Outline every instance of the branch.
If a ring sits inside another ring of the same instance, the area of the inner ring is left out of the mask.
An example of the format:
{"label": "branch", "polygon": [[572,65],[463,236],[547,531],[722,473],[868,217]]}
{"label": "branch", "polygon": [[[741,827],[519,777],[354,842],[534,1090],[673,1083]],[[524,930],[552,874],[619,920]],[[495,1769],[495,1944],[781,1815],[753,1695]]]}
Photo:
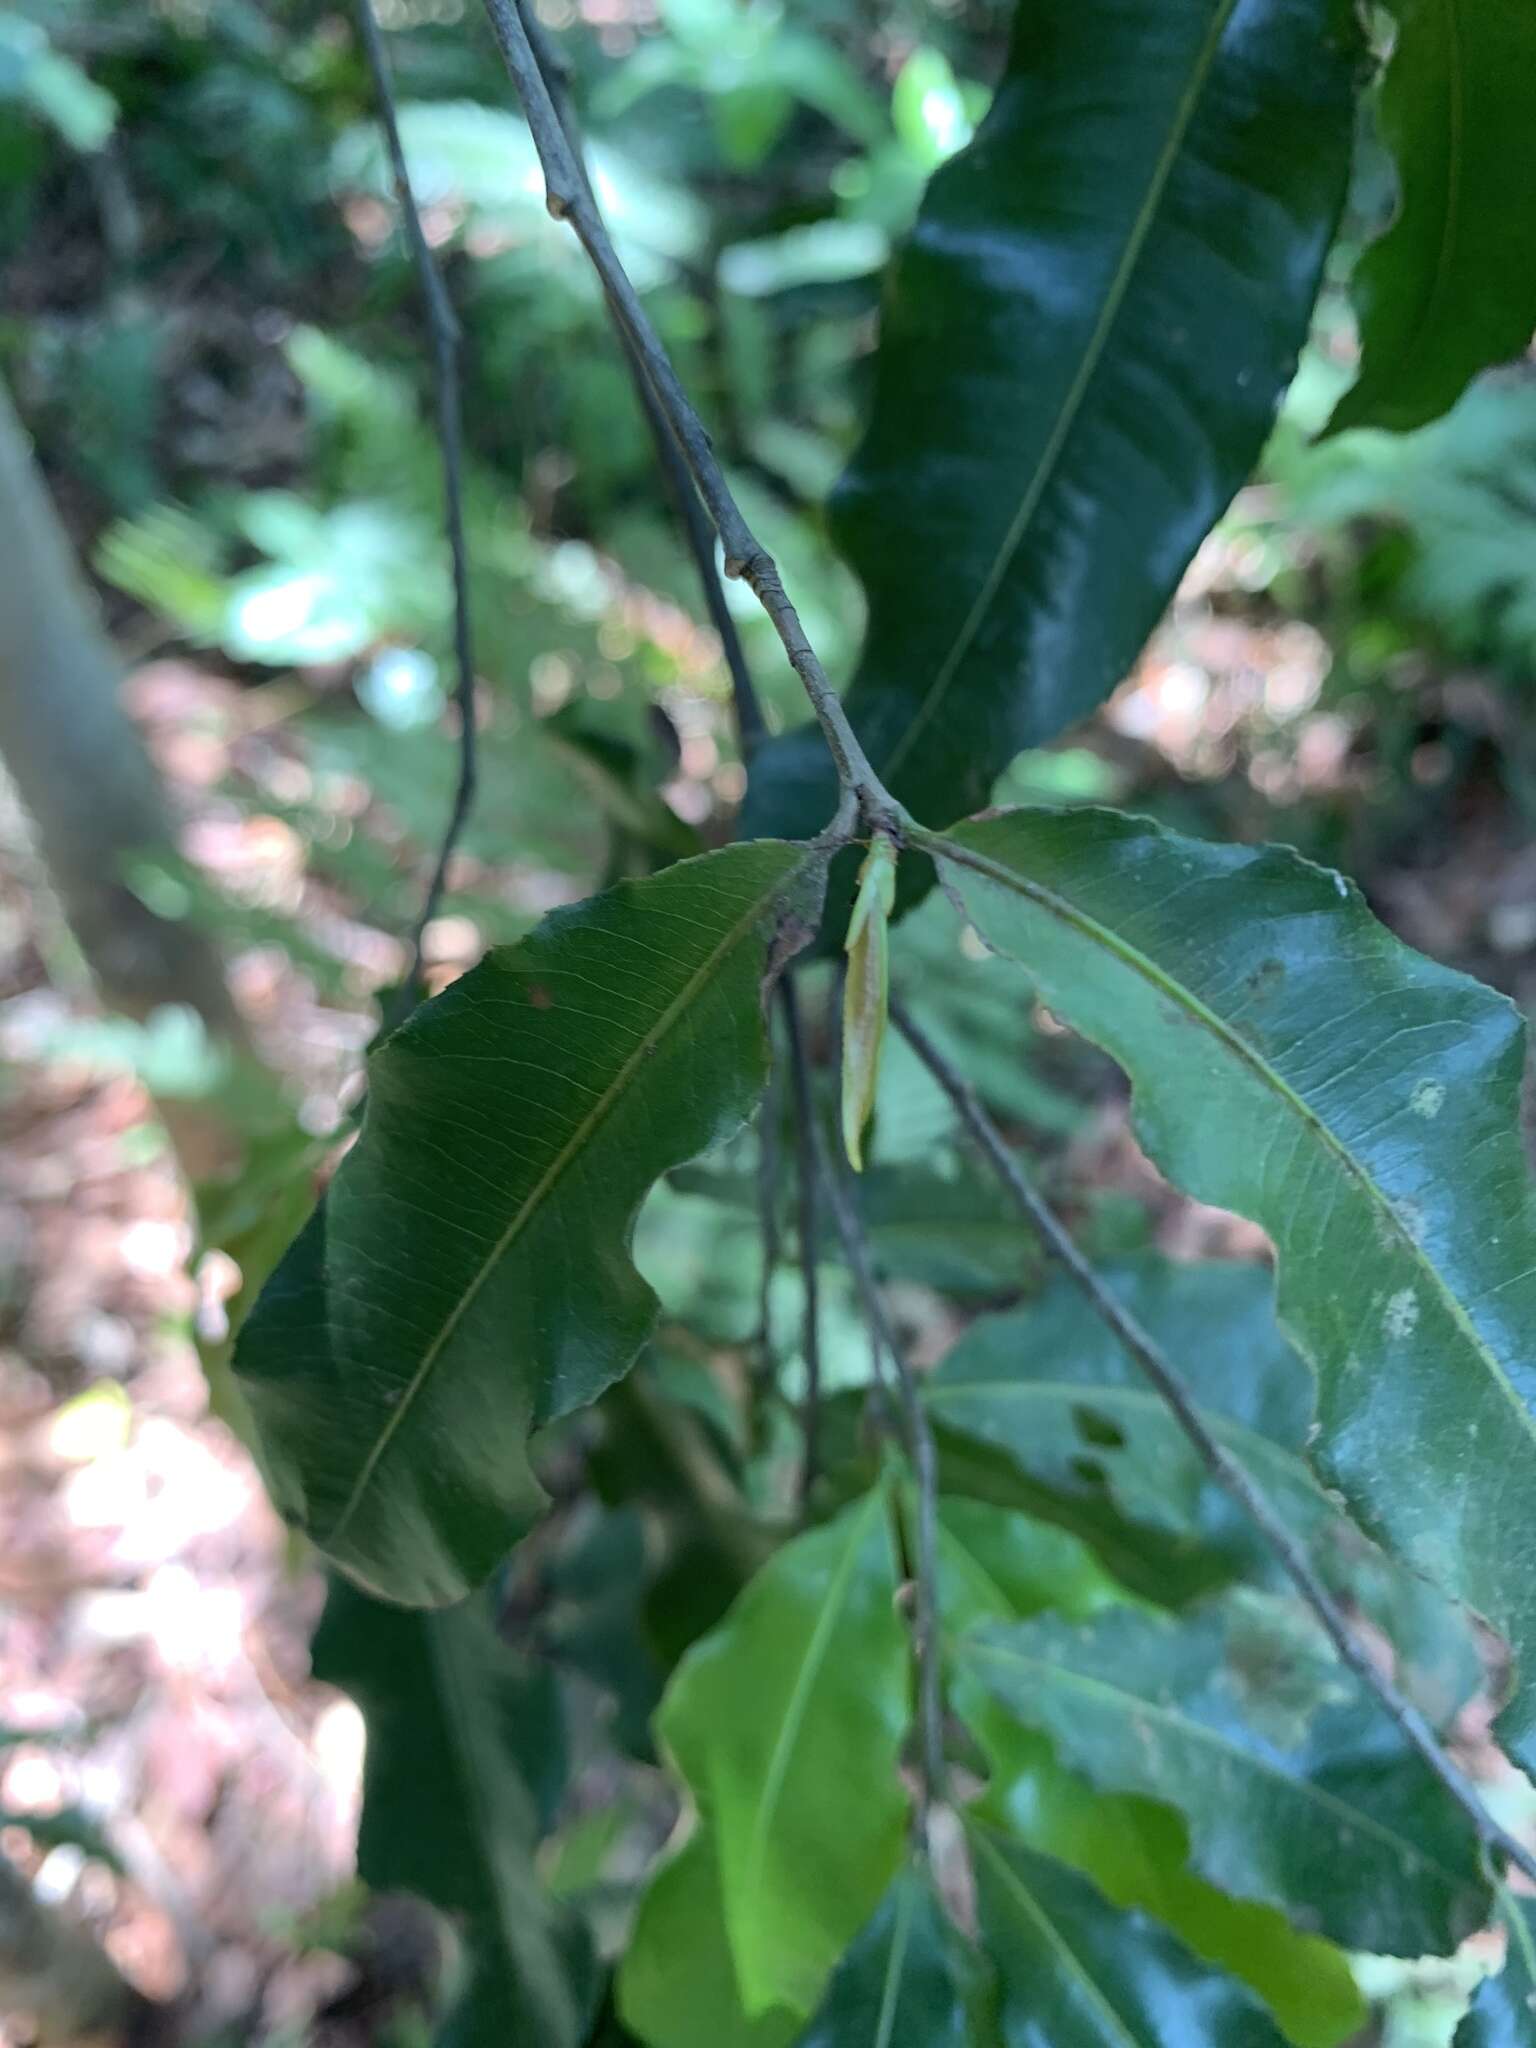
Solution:
{"label": "branch", "polygon": [[371,0],[355,0],[359,34],[370,71],[404,231],[431,337],[433,390],[442,467],[445,517],[452,562],[456,696],[460,719],[459,773],[452,806],[411,941],[411,962],[405,985],[405,1003],[419,981],[424,934],[439,909],[450,862],[473,805],[477,779],[475,672],[469,589],[469,567],[463,508],[463,451],[459,367],[460,329],[423,229],[402,145],[389,62]]}
{"label": "branch", "polygon": [[882,1350],[896,1371],[907,1445],[918,1489],[917,1537],[913,1579],[922,1799],[919,1817],[925,1825],[929,1810],[944,1790],[943,1706],[941,1689],[937,1553],[937,1459],[932,1433],[910,1362],[895,1336],[878,1291],[868,1241],[839,1164],[834,1161],[808,1095],[808,1071],[797,994],[788,975],[779,985],[798,1083],[807,1087],[807,1107],[801,1126],[809,1133],[817,1179],[827,1198],[879,1356]]}
{"label": "branch", "polygon": [[1342,1662],[1365,1685],[1471,1822],[1481,1840],[1536,1882],[1536,1857],[1489,1814],[1471,1783],[1444,1749],[1427,1719],[1390,1677],[1380,1671],[1302,1547],[1247,1470],[1210,1431],[1188,1389],[1152,1337],[1112,1293],[1023,1172],[997,1126],[969,1084],[894,996],[889,1011],[898,1029],[947,1094],[963,1122],[1048,1253],[1082,1291],[1092,1308],[1114,1333],[1168,1407],[1208,1471],[1244,1509],[1332,1643]]}
{"label": "branch", "polygon": [[637,1370],[610,1388],[606,1401],[614,1413],[622,1418],[626,1432],[647,1434],[697,1512],[700,1526],[736,1589],[748,1584],[774,1546],[725,1473],[693,1416],[680,1406],[663,1398]]}
{"label": "branch", "polygon": [[[616,330],[677,516],[697,572],[708,617],[720,640],[731,683],[733,706],[742,756],[748,763],[767,733],[766,722],[716,566],[715,538],[702,509],[681,448],[648,380],[643,362],[626,330],[620,325]],[[596,205],[585,163],[582,139],[569,94],[569,67],[549,37],[534,8],[518,0],[518,12],[589,202]]]}
{"label": "branch", "polygon": [[804,688],[833,757],[843,792],[837,823],[847,837],[857,814],[895,831],[905,817],[873,769],[809,641],[772,558],[750,530],[725,481],[708,436],[615,251],[565,133],[515,0],[484,0],[492,29],[521,104],[543,169],[548,210],[555,218],[568,220],[599,276],[613,320],[632,345],[720,537],[727,575],[746,580],[767,613]]}

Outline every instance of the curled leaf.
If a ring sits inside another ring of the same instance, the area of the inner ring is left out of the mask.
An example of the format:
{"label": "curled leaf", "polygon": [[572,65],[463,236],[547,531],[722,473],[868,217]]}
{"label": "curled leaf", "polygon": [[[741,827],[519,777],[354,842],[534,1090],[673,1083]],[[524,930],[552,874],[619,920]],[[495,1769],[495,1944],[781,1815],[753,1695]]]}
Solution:
{"label": "curled leaf", "polygon": [[889,988],[889,924],[895,900],[897,854],[893,842],[877,833],[860,870],[857,895],[845,942],[848,963],[844,989],[842,1044],[842,1134],[848,1158],[856,1171],[862,1171],[862,1137],[874,1107],[887,1015]]}

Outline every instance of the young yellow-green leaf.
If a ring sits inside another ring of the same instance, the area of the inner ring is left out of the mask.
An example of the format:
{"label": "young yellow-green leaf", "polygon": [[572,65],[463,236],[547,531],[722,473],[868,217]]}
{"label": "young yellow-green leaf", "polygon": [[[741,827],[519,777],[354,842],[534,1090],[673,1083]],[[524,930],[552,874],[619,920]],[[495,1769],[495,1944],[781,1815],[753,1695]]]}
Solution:
{"label": "young yellow-green leaf", "polygon": [[629,1253],[636,1211],[657,1177],[728,1135],[754,1109],[769,1059],[761,987],[773,958],[817,917],[822,865],[810,849],[766,842],[710,854],[551,915],[521,944],[497,950],[408,1021],[371,1059],[365,1124],[318,1211],[266,1287],[238,1343],[235,1367],[260,1429],[266,1471],[277,1503],[351,1577],[392,1599],[417,1605],[450,1602],[481,1581],[544,1504],[526,1453],[531,1431],[591,1400],[630,1366],[654,1323],[656,1300]]}
{"label": "young yellow-green leaf", "polygon": [[1312,1458],[1372,1536],[1491,1622],[1515,1650],[1520,1684],[1499,1722],[1502,1739],[1527,1761],[1536,1756],[1536,1421],[1531,1332],[1536,1326],[1536,1205],[1519,1135],[1524,1030],[1512,1005],[1476,983],[1414,954],[1372,919],[1345,880],[1282,850],[1204,844],[1112,812],[1017,812],[957,828],[943,865],[985,941],[1022,965],[1050,1009],[1119,1059],[1133,1081],[1138,1131],[1149,1154],[1182,1189],[1261,1223],[1277,1246],[1280,1324],[1318,1374],[1319,1429]]}
{"label": "young yellow-green leaf", "polygon": [[335,1581],[314,1644],[315,1675],[351,1694],[365,1717],[368,1736],[358,1854],[359,1875],[374,1889],[415,1892],[458,1921],[468,1949],[469,1980],[440,2037],[445,2048],[497,2048],[524,2038],[546,2048],[576,2048],[587,2039],[594,1989],[589,1945],[578,1923],[542,1889],[533,1862],[541,1831],[540,1811],[563,1769],[563,1736],[552,1675],[519,1659],[499,1640],[482,1597],[438,1613],[411,1612],[373,1601],[354,1587]]}
{"label": "young yellow-green leaf", "polygon": [[[1292,1930],[1278,1909],[1231,1897],[1188,1869],[1188,1833],[1171,1808],[1146,1799],[1098,1792],[1057,1762],[1046,1739],[1023,1725],[962,1667],[952,1672],[951,1707],[979,1744],[986,1760],[987,1790],[978,1814],[1037,1852],[1059,1858],[1090,1877],[1116,1906],[1144,1908],[1205,1961],[1239,1976],[1258,1993],[1299,2048],[1334,2048],[1364,2026],[1367,2012],[1344,1953],[1316,1937]],[[1019,1619],[1050,1607],[1068,1620],[1082,1620],[1128,1598],[1070,1535],[1030,1517],[974,1501],[945,1499],[939,1503],[940,1609],[948,1629],[959,1635],[983,1621]]]}
{"label": "young yellow-green leaf", "polygon": [[1454,2048],[1532,2048],[1536,2041],[1536,1901],[1500,1888],[1498,1922],[1508,1941],[1502,1969],[1479,1987],[1455,2035]]}
{"label": "young yellow-green leaf", "polygon": [[1459,1807],[1302,1618],[1252,1597],[1212,1605],[1178,1620],[1128,1609],[1108,1610],[1085,1625],[1070,1626],[1052,1615],[1012,1626],[989,1624],[973,1629],[956,1652],[962,1668],[1028,1725],[1047,1733],[1061,1761],[1107,1791],[1139,1793],[1174,1805],[1188,1823],[1193,1869],[1232,1895],[1280,1907],[1298,1925],[1351,1948],[1394,1954],[1447,1953],[1480,1923],[1486,1900],[1476,1839]]}
{"label": "young yellow-green leaf", "polygon": [[709,1828],[697,1824],[686,1843],[654,1872],[641,1901],[634,1928],[617,1971],[617,2007],[624,2024],[648,2048],[788,2048],[799,2033],[805,2015],[776,2006],[751,2019],[744,2012],[724,1920],[717,1847]]}
{"label": "young yellow-green leaf", "polygon": [[913,1863],[901,1869],[875,1914],[840,1961],[813,2021],[796,2042],[796,2048],[975,2048],[978,2037],[972,2025],[978,1965],[944,1911],[927,1872]]}
{"label": "young yellow-green leaf", "polygon": [[847,958],[842,1016],[841,1128],[846,1154],[855,1171],[862,1171],[862,1136],[874,1108],[887,1020],[889,989],[889,922],[895,899],[897,854],[891,840],[877,833],[860,869],[859,882],[845,943]]}
{"label": "young yellow-green leaf", "polygon": [[[1358,36],[1349,0],[1022,0],[998,92],[972,143],[936,172],[886,291],[871,426],[833,506],[834,535],[868,591],[870,625],[847,710],[878,772],[914,814],[935,824],[981,807],[1012,756],[1089,713],[1127,673],[1196,549],[1254,465],[1294,366],[1344,192],[1351,147]],[[755,758],[744,829],[798,837],[824,826],[837,795],[824,742],[810,727],[774,739]]]}
{"label": "young yellow-green leaf", "polygon": [[908,1645],[895,1604],[898,1575],[889,1491],[884,1482],[829,1524],[788,1544],[757,1574],[719,1627],[690,1650],[672,1679],[658,1719],[658,1734],[690,1788],[716,1846],[727,1927],[745,2012],[754,2018],[777,2005],[808,2013],[836,1961],[884,1892],[899,1862],[906,1807],[897,1768],[909,1710]]}
{"label": "young yellow-green leaf", "polygon": [[945,1497],[938,1504],[939,1605],[947,1627],[958,1632],[977,1619],[1024,1620],[1049,1609],[1077,1621],[1132,1597],[1103,1569],[1088,1546],[1066,1531],[1023,1512],[969,1499]]}
{"label": "young yellow-green leaf", "polygon": [[1400,201],[1390,226],[1362,257],[1355,276],[1363,358],[1359,378],[1335,409],[1329,430],[1368,425],[1404,431],[1427,424],[1452,406],[1478,371],[1523,356],[1536,329],[1536,123],[1532,117],[1532,81],[1536,76],[1536,11],[1524,0],[1390,0],[1398,32],[1380,96],[1380,127],[1396,165]]}
{"label": "young yellow-green leaf", "polygon": [[967,1828],[976,1876],[981,1942],[998,1978],[998,2024],[1004,2048],[1197,2048],[1284,2048],[1284,2038],[1244,1987],[1211,1971],[1141,1913],[1116,1910],[1082,1877],[974,1820]]}
{"label": "young yellow-green leaf", "polygon": [[1047,1738],[1021,1724],[984,1689],[961,1674],[951,1693],[953,1709],[976,1739],[986,1759],[988,1786],[975,1814],[1039,1854],[1053,1856],[1089,1877],[1114,1906],[1144,1910],[1206,1962],[1239,1978],[1258,1994],[1296,2048],[1335,2048],[1359,2034],[1369,2015],[1345,1952],[1316,1936],[1295,1931],[1278,1909],[1229,1896],[1188,1868],[1188,1830],[1174,1809],[1141,1796],[1103,1793],[1060,1764]]}

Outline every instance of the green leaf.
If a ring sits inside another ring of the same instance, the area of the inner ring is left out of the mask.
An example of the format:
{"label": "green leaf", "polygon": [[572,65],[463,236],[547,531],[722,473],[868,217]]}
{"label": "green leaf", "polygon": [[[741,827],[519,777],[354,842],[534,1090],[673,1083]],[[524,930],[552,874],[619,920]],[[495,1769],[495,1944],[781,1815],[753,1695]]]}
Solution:
{"label": "green leaf", "polygon": [[835,1971],[822,2004],[795,2048],[971,2048],[971,1973],[965,1948],[941,1906],[927,1873],[911,1863],[899,1873],[869,1924],[861,1931]]}
{"label": "green leaf", "polygon": [[[935,822],[978,809],[1013,756],[1089,713],[1127,673],[1194,551],[1249,473],[1294,366],[1343,194],[1351,144],[1356,31],[1344,0],[1164,0],[1152,10],[1120,0],[1026,0],[992,108],[971,144],[936,173],[887,291],[871,427],[833,507],[836,538],[869,592],[869,630],[847,710],[878,771],[915,815]],[[755,762],[745,829],[799,837],[824,825],[837,795],[824,745],[809,727],[770,743]]]}
{"label": "green leaf", "polygon": [[907,1643],[894,1602],[899,1577],[888,1488],[883,1483],[830,1523],[781,1549],[748,1586],[719,1628],[691,1649],[672,1680],[658,1720],[660,1738],[689,1786],[717,1845],[727,1928],[746,2013],[754,2017],[777,2005],[809,2013],[831,1968],[880,1898],[899,1861],[906,1806],[896,1767],[908,1719]]}
{"label": "green leaf", "polygon": [[1281,2048],[1284,2039],[1248,1992],[1205,1968],[1174,1939],[1137,1912],[1118,1912],[1084,1879],[978,1823],[967,1828],[973,1852],[983,1948],[993,1961],[999,1984],[999,2025],[1005,2048],[1171,2048]]}
{"label": "green leaf", "polygon": [[618,1970],[618,2009],[625,2024],[650,2048],[787,2048],[797,2035],[804,2016],[779,2005],[750,2020],[744,2011],[724,1919],[717,1844],[709,1828],[697,1825],[685,1845],[655,1872],[642,1899],[635,1928]]}
{"label": "green leaf", "polygon": [[959,828],[945,867],[985,940],[1020,962],[1051,1009],[1122,1062],[1135,1084],[1138,1134],[1150,1155],[1185,1191],[1261,1223],[1278,1249],[1280,1323],[1319,1376],[1319,1433],[1312,1457],[1371,1535],[1501,1630],[1516,1654],[1523,1681],[1499,1723],[1502,1738],[1529,1761],[1536,1753],[1536,1578],[1509,1530],[1536,1525],[1536,1383],[1528,1347],[1536,1316],[1536,1207],[1519,1136],[1524,1029],[1512,1005],[1476,983],[1413,954],[1371,918],[1345,880],[1281,850],[1210,846],[1110,812],[1022,812]]}
{"label": "green leaf", "polygon": [[[1022,1471],[1088,1506],[1108,1496],[1124,1519],[1206,1545],[1222,1554],[1235,1572],[1270,1558],[1242,1511],[1217,1487],[1159,1395],[1076,1286],[1060,1277],[1024,1308],[975,1321],[923,1386],[935,1422],[1004,1450]],[[1104,1270],[1105,1283],[1173,1358],[1213,1430],[1304,1532],[1335,1514],[1301,1459],[1314,1400],[1310,1377],[1274,1322],[1272,1276],[1261,1268],[1227,1261],[1188,1267],[1148,1255]]]}
{"label": "green leaf", "polygon": [[1454,2048],[1529,2048],[1536,2039],[1536,1902],[1501,1888],[1499,1899],[1499,1921],[1508,1943],[1502,1970],[1482,1983],[1455,2035]]}
{"label": "green leaf", "polygon": [[754,1108],[769,1058],[760,991],[773,957],[815,918],[820,862],[808,849],[764,842],[702,857],[552,915],[520,945],[498,950],[411,1018],[370,1060],[367,1117],[324,1202],[265,1289],[236,1347],[236,1371],[253,1407],[276,1502],[340,1567],[371,1589],[406,1603],[445,1603],[475,1586],[538,1513],[544,1498],[527,1461],[530,1431],[591,1401],[630,1366],[655,1321],[655,1298],[629,1256],[636,1210],[657,1177],[727,1136]]}
{"label": "green leaf", "polygon": [[1536,13],[1521,0],[1391,0],[1399,29],[1380,97],[1379,126],[1396,163],[1400,200],[1393,222],[1360,260],[1355,276],[1362,342],[1362,373],[1332,414],[1330,431],[1361,425],[1409,431],[1449,410],[1478,371],[1523,356],[1536,329],[1536,265],[1530,223],[1536,216],[1536,131],[1531,118],[1530,80],[1536,75]]}
{"label": "green leaf", "polygon": [[1047,1739],[1020,1724],[974,1680],[962,1679],[953,1696],[954,1710],[983,1748],[989,1783],[977,1814],[1038,1853],[1055,1857],[1088,1876],[1115,1906],[1149,1912],[1205,1961],[1242,1979],[1255,1990],[1299,2048],[1331,2048],[1361,2032],[1369,2014],[1345,1953],[1319,1938],[1295,1931],[1277,1909],[1230,1897],[1188,1868],[1188,1833],[1180,1816],[1165,1804],[1132,1795],[1105,1795],[1059,1763]]}
{"label": "green leaf", "polygon": [[[1017,1214],[995,1184],[961,1161],[952,1174],[919,1165],[867,1166],[858,1185],[859,1209],[878,1271],[885,1276],[907,1279],[963,1297],[1013,1294],[1032,1277],[1038,1266],[1038,1254],[1018,1225]],[[825,1247],[834,1258],[842,1256],[839,1242]]]}
{"label": "green leaf", "polygon": [[941,1611],[950,1629],[960,1631],[974,1619],[1026,1619],[1049,1608],[1077,1621],[1128,1599],[1127,1593],[1099,1564],[1090,1549],[1070,1533],[1022,1512],[962,1498],[940,1498],[938,1526]]}
{"label": "green leaf", "polygon": [[[1156,1531],[1208,1565],[1207,1580],[1288,1584],[1271,1550],[1246,1514],[1211,1476],[1169,1408],[1077,1286],[1061,1278],[1020,1311],[977,1319],[923,1387],[929,1410],[947,1445],[962,1436],[1004,1451],[1020,1472],[1080,1509],[1083,1522],[1119,1545],[1133,1531]],[[1339,1597],[1366,1613],[1398,1651],[1398,1679],[1437,1725],[1443,1725],[1484,1682],[1483,1664],[1471,1623],[1413,1572],[1374,1549],[1319,1486],[1304,1458],[1314,1402],[1311,1375],[1280,1332],[1274,1316],[1272,1276],[1263,1268],[1231,1262],[1184,1265],[1148,1255],[1100,1271],[1106,1284],[1175,1362],[1209,1429],[1252,1474]],[[1152,1587],[1164,1605],[1183,1604],[1180,1586]]]}
{"label": "green leaf", "polygon": [[1026,1723],[1048,1734],[1061,1760],[1107,1791],[1139,1793],[1174,1805],[1189,1824],[1192,1868],[1232,1895],[1281,1907],[1297,1925],[1351,1947],[1392,1954],[1446,1953],[1479,1924],[1486,1899],[1476,1840],[1459,1808],[1299,1614],[1286,1629],[1276,1624],[1286,1609],[1251,1597],[1211,1606],[1177,1622],[1149,1613],[1117,1608],[1075,1627],[1049,1615],[1017,1626],[983,1625],[957,1651],[962,1667]]}
{"label": "green leaf", "polygon": [[559,1699],[548,1673],[518,1658],[499,1640],[483,1597],[441,1612],[415,1613],[382,1605],[340,1580],[334,1581],[314,1644],[314,1674],[349,1693],[363,1712],[368,1730],[358,1872],[373,1889],[412,1891],[462,1921],[470,1952],[470,1979],[442,2037],[446,2048],[501,2048],[507,2041],[527,2039],[548,2048],[579,2048],[591,2016],[591,1961],[580,1925],[542,1891],[532,1860],[564,1767]]}

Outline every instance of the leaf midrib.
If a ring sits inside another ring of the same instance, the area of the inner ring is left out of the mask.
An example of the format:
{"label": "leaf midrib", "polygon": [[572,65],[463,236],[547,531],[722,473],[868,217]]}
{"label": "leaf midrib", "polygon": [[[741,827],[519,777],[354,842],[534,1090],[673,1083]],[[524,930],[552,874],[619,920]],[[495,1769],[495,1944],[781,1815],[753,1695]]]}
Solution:
{"label": "leaf midrib", "polygon": [[1129,2048],[1143,2048],[1143,2044],[1130,2030],[1086,1966],[1001,1852],[981,1829],[973,1825],[970,1831],[972,1840],[985,1852],[1007,1890],[1015,1896],[1028,1918],[1045,1937],[1049,1947],[1060,1956],[1072,1976],[1083,1988],[1108,2024],[1112,2033]]}
{"label": "leaf midrib", "polygon": [[691,975],[648,1032],[643,1033],[611,1081],[584,1114],[489,1251],[424,1352],[422,1359],[388,1416],[327,1539],[327,1546],[333,1548],[342,1540],[384,1456],[409,1415],[449,1341],[483,1285],[569,1166],[587,1145],[628,1086],[636,1071],[648,1062],[666,1036],[720,964],[757,925],[770,903],[788,892],[805,861],[766,887]]}
{"label": "leaf midrib", "polygon": [[873,2044],[873,2048],[892,2048],[892,2031],[895,2021],[915,1905],[915,1899],[911,1883],[899,1887],[893,1935]]}
{"label": "leaf midrib", "polygon": [[1106,352],[1109,341],[1210,74],[1236,0],[1219,0],[1142,202],[1132,222],[1108,292],[1063,403],[1020,502],[968,614],[915,715],[883,763],[881,773],[893,778],[941,705],[959,667],[981,627],[1048,486]]}
{"label": "leaf midrib", "polygon": [[[485,1824],[489,1810],[473,1753],[477,1747],[469,1721],[470,1708],[484,1695],[478,1673],[463,1674],[451,1631],[462,1619],[452,1611],[424,1615],[424,1628],[433,1677],[447,1723],[452,1770],[460,1786],[470,1834],[495,1907],[497,1942],[513,1979],[522,1977],[523,1961],[512,1948],[507,1932],[522,1916],[527,1901],[509,1898],[494,1843],[487,1839]],[[542,1984],[535,1993],[539,2010],[548,2018],[551,2001],[569,2017],[563,2034],[573,2034],[575,2016],[566,1986],[559,1982]]]}
{"label": "leaf midrib", "polygon": [[[1087,1694],[1103,1694],[1126,1719],[1151,1719],[1168,1725],[1180,1738],[1231,1755],[1243,1768],[1274,1780],[1297,1798],[1308,1801],[1336,1815],[1355,1832],[1374,1835],[1400,1859],[1437,1875],[1452,1888],[1464,1882],[1444,1865],[1378,1820],[1303,1777],[1294,1777],[1266,1759],[1192,1717],[1102,1679],[1049,1660],[1000,1645],[977,1640],[965,1645],[970,1656],[1016,1665],[1024,1671]],[[1164,1791],[1155,1796],[1186,1810]]]}
{"label": "leaf midrib", "polygon": [[828,1587],[826,1597],[804,1651],[791,1694],[767,1765],[747,1847],[742,1888],[749,1896],[758,1893],[773,1822],[816,1679],[823,1664],[833,1626],[841,1610],[871,1521],[885,1510],[884,1486],[875,1488],[851,1520],[848,1544]]}
{"label": "leaf midrib", "polygon": [[[1467,1309],[1365,1168],[1290,1083],[1207,1004],[1128,942],[1042,885],[940,833],[916,833],[926,851],[956,863],[1029,900],[1117,958],[1218,1039],[1302,1120],[1349,1178],[1359,1186],[1392,1235],[1443,1304],[1452,1321],[1510,1407],[1525,1434],[1536,1443],[1536,1421],[1470,1317]],[[1014,961],[1028,973],[1027,963]]]}

